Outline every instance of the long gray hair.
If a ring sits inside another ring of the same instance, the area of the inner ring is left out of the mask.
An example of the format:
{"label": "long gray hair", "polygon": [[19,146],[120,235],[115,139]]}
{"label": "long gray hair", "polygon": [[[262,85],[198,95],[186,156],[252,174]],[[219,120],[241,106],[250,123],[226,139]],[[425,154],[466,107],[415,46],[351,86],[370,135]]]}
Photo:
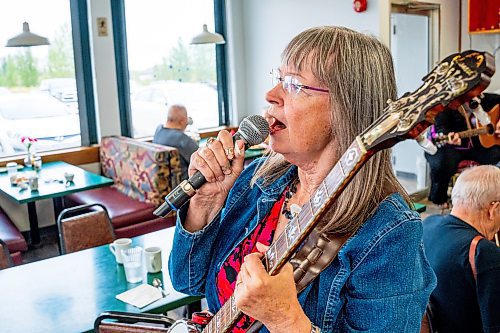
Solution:
{"label": "long gray hair", "polygon": [[[396,99],[397,94],[391,53],[383,44],[374,38],[343,27],[324,26],[307,29],[292,39],[282,54],[282,63],[286,66],[291,66],[300,71],[305,66],[309,64],[312,72],[321,85],[329,89],[330,108],[332,124],[339,124],[332,127],[332,136],[338,143],[337,159],[341,156],[360,133],[375,121],[382,113],[388,99]],[[352,233],[371,215],[382,200],[391,193],[400,192],[408,202],[409,198],[393,173],[390,161],[390,151],[386,150],[374,155],[359,172],[338,199],[328,214],[328,221],[323,231],[334,233]],[[267,159],[257,170],[252,180],[253,185],[257,179],[262,178],[265,184],[269,184],[286,172],[291,166],[280,153],[271,153]]]}

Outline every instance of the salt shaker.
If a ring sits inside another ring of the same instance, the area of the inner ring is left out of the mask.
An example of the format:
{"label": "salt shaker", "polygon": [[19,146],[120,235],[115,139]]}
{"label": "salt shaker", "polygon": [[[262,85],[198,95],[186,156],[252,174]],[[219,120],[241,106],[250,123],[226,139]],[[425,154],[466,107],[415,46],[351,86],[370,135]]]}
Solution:
{"label": "salt shaker", "polygon": [[38,191],[39,182],[38,181],[39,179],[37,175],[31,175],[29,178],[29,187],[31,191]]}
{"label": "salt shaker", "polygon": [[33,166],[34,170],[36,170],[37,171],[41,169],[42,165],[42,160],[40,156],[38,156],[34,158],[33,162]]}

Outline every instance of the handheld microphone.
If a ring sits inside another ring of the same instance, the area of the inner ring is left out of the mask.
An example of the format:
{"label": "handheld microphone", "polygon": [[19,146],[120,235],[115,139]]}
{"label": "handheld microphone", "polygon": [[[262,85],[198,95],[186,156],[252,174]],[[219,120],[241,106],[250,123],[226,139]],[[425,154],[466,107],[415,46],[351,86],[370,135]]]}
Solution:
{"label": "handheld microphone", "polygon": [[[179,210],[185,203],[189,201],[191,197],[195,195],[197,189],[199,189],[207,181],[200,171],[198,171],[187,180],[182,181],[178,186],[165,197],[165,202],[154,211],[153,214],[160,217],[165,217],[169,212]],[[251,146],[262,143],[266,139],[269,134],[269,126],[265,118],[259,115],[252,115],[243,119],[238,130],[233,136],[233,141],[242,140],[245,142],[245,149]]]}
{"label": "handheld microphone", "polygon": [[416,141],[419,146],[426,152],[431,155],[432,155],[436,154],[437,150],[437,148],[424,134],[420,134],[420,135],[416,137]]}

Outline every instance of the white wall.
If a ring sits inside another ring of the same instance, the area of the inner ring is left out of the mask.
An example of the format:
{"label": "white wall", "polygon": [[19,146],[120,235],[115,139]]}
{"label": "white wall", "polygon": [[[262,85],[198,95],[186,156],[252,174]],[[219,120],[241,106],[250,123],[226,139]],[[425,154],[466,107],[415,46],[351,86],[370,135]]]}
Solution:
{"label": "white wall", "polygon": [[[459,48],[459,34],[460,26],[458,18],[459,16],[459,1],[455,0],[426,0],[422,2],[437,4],[440,4],[439,19],[439,36],[439,52],[438,56],[439,60],[444,58],[452,53],[458,52]],[[380,29],[380,39],[388,45],[390,40],[390,19],[391,3],[401,3],[401,0],[379,0]]]}
{"label": "white wall", "polygon": [[451,54],[460,51],[458,46],[460,25],[458,19],[459,15],[459,1],[455,0],[426,0],[425,2],[440,4],[440,35],[439,60],[440,60]]}
{"label": "white wall", "polygon": [[370,0],[368,4],[368,10],[362,13],[357,13],[353,10],[352,1],[338,0],[227,0],[228,14],[232,16],[231,20],[234,27],[228,27],[228,43],[233,45],[235,57],[231,65],[235,67],[232,77],[238,84],[234,92],[233,106],[238,114],[238,118],[232,123],[238,123],[243,117],[247,115],[260,113],[266,104],[265,93],[271,87],[270,69],[280,66],[280,54],[292,37],[304,30],[311,27],[323,25],[335,25],[344,26],[379,36],[379,15],[378,2],[387,0]]}
{"label": "white wall", "polygon": [[[495,48],[500,46],[500,33],[482,34],[468,34],[468,0],[426,0],[423,2],[440,4],[440,21],[439,26],[440,30],[439,53],[439,59],[443,59],[450,54],[461,51],[472,49],[489,52],[493,55]],[[379,0],[380,14],[380,39],[384,41],[389,41],[389,31],[388,10],[390,13],[390,5],[387,5],[388,0]],[[495,91],[500,90],[500,74],[494,75],[490,84],[486,91]],[[497,72],[500,72],[500,57],[497,53],[496,61]],[[460,6],[461,8],[461,20],[457,19],[460,17]]]}
{"label": "white wall", "polygon": [[[117,87],[115,59],[114,51],[113,32],[111,14],[110,0],[89,0],[89,25],[91,28],[91,37],[94,83],[98,124],[99,137],[113,135],[121,135]],[[108,24],[108,36],[98,36],[97,29],[97,17],[103,17],[107,18]]]}

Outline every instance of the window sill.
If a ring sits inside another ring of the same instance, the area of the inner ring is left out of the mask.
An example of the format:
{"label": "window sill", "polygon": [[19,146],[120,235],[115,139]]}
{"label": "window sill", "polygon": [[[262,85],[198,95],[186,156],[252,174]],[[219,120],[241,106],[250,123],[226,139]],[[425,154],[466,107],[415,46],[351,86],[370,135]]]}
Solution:
{"label": "window sill", "polygon": [[[63,161],[75,165],[94,163],[99,162],[99,145],[95,145],[90,147],[81,147],[71,148],[60,150],[55,151],[43,152],[39,154],[42,158],[42,162]],[[24,155],[19,155],[17,156],[0,158],[0,166],[5,166],[6,163],[11,162],[16,162],[22,164],[24,159]]]}
{"label": "window sill", "polygon": [[[78,147],[40,153],[43,162],[62,161],[75,165],[95,163],[100,162],[99,153],[99,145],[95,145],[88,147]],[[237,127],[229,126],[219,126],[219,127],[201,130],[199,132],[201,138],[215,137],[219,131],[224,129],[229,131],[233,130],[237,130]],[[19,155],[10,157],[0,158],[0,166],[5,166],[6,163],[11,162],[23,163],[24,155]],[[152,141],[152,137],[150,138],[141,138],[136,140],[143,141]]]}

